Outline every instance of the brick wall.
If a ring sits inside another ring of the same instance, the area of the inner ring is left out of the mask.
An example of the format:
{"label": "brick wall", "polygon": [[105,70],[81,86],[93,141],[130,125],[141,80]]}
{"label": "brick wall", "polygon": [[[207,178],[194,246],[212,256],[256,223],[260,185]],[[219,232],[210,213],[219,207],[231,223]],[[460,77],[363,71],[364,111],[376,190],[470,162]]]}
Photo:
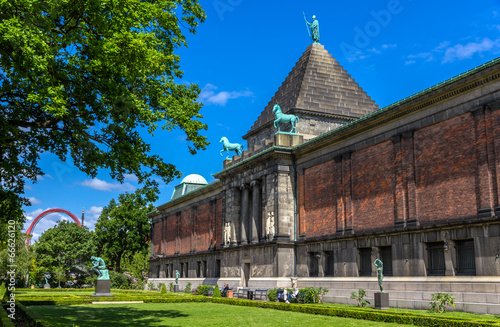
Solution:
{"label": "brick wall", "polygon": [[353,204],[353,227],[356,232],[366,229],[373,229],[371,230],[386,228],[394,225],[394,185],[395,181],[394,156],[394,147],[391,141],[387,141],[361,150],[352,154],[352,182]]}
{"label": "brick wall", "polygon": [[303,175],[299,176],[299,206],[300,210],[299,233],[301,234],[305,233],[307,237],[317,237],[331,234],[335,232],[335,222],[336,210],[335,206],[337,185],[336,184],[337,171],[335,168],[335,162],[333,160],[314,166],[305,170]]}
{"label": "brick wall", "polygon": [[191,242],[192,242],[191,238],[193,230],[193,214],[192,209],[189,209],[182,211],[180,219],[180,231],[179,235],[180,239],[179,250],[180,254],[185,254],[190,252],[192,248],[190,247],[192,246]]}
{"label": "brick wall", "polygon": [[159,223],[155,223],[153,227],[154,228],[153,233],[153,252],[159,254],[160,254],[162,249],[161,245],[162,239],[162,222],[157,222]]}
{"label": "brick wall", "polygon": [[165,234],[166,242],[166,247],[165,254],[168,255],[174,255],[177,250],[176,247],[178,222],[178,218],[177,215],[172,215],[167,218],[166,223],[166,236]]}
{"label": "brick wall", "polygon": [[476,194],[476,171],[474,142],[475,136],[474,119],[470,112],[448,120],[422,129],[415,132],[415,172],[417,192],[417,214],[421,224],[458,219],[477,215]]}
{"label": "brick wall", "polygon": [[213,229],[212,219],[213,213],[212,209],[213,205],[211,203],[207,203],[197,207],[196,226],[196,251],[207,251],[211,245],[211,241]]}
{"label": "brick wall", "polygon": [[347,153],[332,160],[304,169],[298,178],[299,234],[306,234],[307,238],[330,235],[340,231],[347,231],[351,228],[357,233],[386,229],[417,220],[422,225],[472,218],[488,208],[497,209],[500,201],[498,192],[500,163],[500,110],[479,107],[477,111],[470,112],[415,131],[395,136],[390,140],[351,153]]}

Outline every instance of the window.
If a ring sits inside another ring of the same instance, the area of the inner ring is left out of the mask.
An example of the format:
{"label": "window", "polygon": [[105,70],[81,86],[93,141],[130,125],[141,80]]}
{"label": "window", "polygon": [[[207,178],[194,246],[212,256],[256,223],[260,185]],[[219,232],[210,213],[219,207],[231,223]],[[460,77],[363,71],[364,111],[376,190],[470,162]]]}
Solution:
{"label": "window", "polygon": [[189,265],[187,261],[185,264],[185,269],[184,273],[185,273],[184,277],[187,278],[189,277]]}
{"label": "window", "polygon": [[324,272],[324,276],[334,276],[334,255],[333,251],[325,251],[325,261]]}
{"label": "window", "polygon": [[316,252],[313,252],[309,253],[309,277],[318,277],[319,272],[319,268],[318,261],[320,257],[320,253]]}
{"label": "window", "polygon": [[371,256],[371,248],[360,248],[359,251],[359,264],[360,262],[359,271],[359,276],[371,276],[372,269]]}
{"label": "window", "polygon": [[221,260],[216,260],[215,275],[216,278],[220,278],[221,274]]}
{"label": "window", "polygon": [[202,274],[202,263],[203,262],[199,261],[197,263],[197,278],[199,278],[203,277]]}
{"label": "window", "polygon": [[160,276],[160,270],[161,266],[159,265],[157,265],[156,270],[157,270],[156,273],[156,278],[159,278]]}
{"label": "window", "polygon": [[428,262],[427,271],[428,276],[444,276],[446,268],[445,269],[444,248],[444,242],[435,242],[433,243],[427,243],[428,258]]}
{"label": "window", "polygon": [[457,274],[460,275],[472,275],[472,276],[476,275],[475,261],[474,242],[473,240],[463,240],[459,241],[455,241],[456,245],[457,261]]}
{"label": "window", "polygon": [[181,263],[180,270],[180,277],[186,277],[184,276],[185,272],[185,268],[184,263]]}
{"label": "window", "polygon": [[392,247],[390,246],[382,246],[384,247],[379,247],[380,253],[380,258],[383,263],[383,275],[386,276],[393,276],[392,259]]}

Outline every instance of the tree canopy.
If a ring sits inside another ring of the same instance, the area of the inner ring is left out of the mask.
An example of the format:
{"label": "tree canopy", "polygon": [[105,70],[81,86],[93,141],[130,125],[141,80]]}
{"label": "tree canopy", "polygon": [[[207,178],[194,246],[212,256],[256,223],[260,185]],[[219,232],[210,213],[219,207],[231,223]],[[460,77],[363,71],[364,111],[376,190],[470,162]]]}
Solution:
{"label": "tree canopy", "polygon": [[141,135],[139,128],[152,134],[160,127],[169,131],[177,128],[183,130],[190,142],[189,151],[193,153],[208,146],[208,141],[199,133],[207,127],[200,119],[201,104],[196,101],[200,91],[197,85],[178,83],[183,74],[180,68],[179,57],[173,50],[187,45],[185,33],[194,33],[199,23],[204,21],[206,15],[197,0],[163,0],[153,1],[131,0],[13,0],[0,2],[0,163],[1,205],[19,208],[23,204],[21,196],[25,180],[35,181],[43,172],[38,163],[41,153],[49,151],[65,162],[70,156],[75,166],[94,178],[100,168],[109,169],[111,176],[122,182],[125,174],[135,174],[141,183],[155,187],[154,174],[168,182],[181,175],[174,166],[151,152],[150,146]]}
{"label": "tree canopy", "polygon": [[108,265],[112,265],[117,272],[121,271],[122,258],[126,253],[130,255],[140,252],[146,252],[149,247],[150,225],[150,220],[147,214],[153,211],[154,207],[148,200],[147,194],[148,190],[144,188],[136,190],[134,193],[128,193],[120,194],[117,201],[111,200],[108,206],[104,207],[99,218],[95,226],[95,231],[99,247],[106,258],[111,261]]}
{"label": "tree canopy", "polygon": [[85,272],[90,264],[90,258],[96,254],[97,250],[95,239],[94,232],[89,231],[87,227],[79,226],[75,223],[63,220],[58,222],[56,226],[45,231],[40,237],[38,242],[34,245],[38,264],[46,270],[50,272],[75,270]]}

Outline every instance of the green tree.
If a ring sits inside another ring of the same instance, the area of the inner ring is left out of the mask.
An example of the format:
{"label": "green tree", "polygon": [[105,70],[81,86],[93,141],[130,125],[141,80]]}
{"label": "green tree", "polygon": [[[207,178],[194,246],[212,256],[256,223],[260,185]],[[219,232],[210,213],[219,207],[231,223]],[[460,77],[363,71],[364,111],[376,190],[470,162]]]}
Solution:
{"label": "green tree", "polygon": [[132,254],[139,252],[146,253],[149,247],[150,225],[150,220],[146,214],[154,210],[154,206],[148,201],[148,192],[150,191],[145,188],[141,188],[132,193],[119,194],[118,201],[111,200],[108,206],[104,207],[95,225],[95,229],[98,245],[104,255],[117,272],[122,271],[122,260],[125,253]]}
{"label": "green tree", "polygon": [[[156,1],[126,0],[119,1],[107,0],[11,0],[0,2],[0,108],[0,214],[1,224],[5,223],[13,209],[18,210],[28,201],[21,197],[25,180],[34,182],[43,172],[38,163],[41,152],[51,152],[64,162],[70,155],[75,166],[94,178],[100,168],[109,169],[112,177],[122,182],[125,174],[135,174],[141,182],[156,189],[155,174],[167,182],[181,175],[175,167],[150,151],[150,146],[143,138],[142,131],[153,135],[159,126],[168,131],[178,128],[186,133],[190,152],[206,148],[208,141],[199,132],[207,127],[199,120],[201,105],[196,100],[200,91],[197,85],[177,83],[183,75],[176,50],[187,45],[185,33],[193,33],[206,16],[197,0],[160,0]],[[23,215],[15,215],[23,222]]]}
{"label": "green tree", "polygon": [[35,253],[32,247],[26,247],[26,234],[19,229],[15,229],[13,233],[8,233],[9,237],[7,241],[3,241],[0,245],[0,283],[8,280],[7,272],[13,269],[9,265],[15,266],[16,287],[27,286],[30,273],[36,268],[33,265]]}
{"label": "green tree", "polygon": [[128,271],[131,275],[139,280],[146,281],[148,275],[149,267],[149,251],[139,250],[132,255],[128,256],[124,253],[120,267],[123,271]]}
{"label": "green tree", "polygon": [[97,251],[94,232],[89,231],[87,227],[79,226],[75,223],[66,221],[59,221],[56,226],[45,231],[40,237],[35,246],[36,255],[38,264],[45,270],[55,272],[59,267],[66,272],[72,270],[78,272],[87,271],[89,268],[91,256],[95,255]]}

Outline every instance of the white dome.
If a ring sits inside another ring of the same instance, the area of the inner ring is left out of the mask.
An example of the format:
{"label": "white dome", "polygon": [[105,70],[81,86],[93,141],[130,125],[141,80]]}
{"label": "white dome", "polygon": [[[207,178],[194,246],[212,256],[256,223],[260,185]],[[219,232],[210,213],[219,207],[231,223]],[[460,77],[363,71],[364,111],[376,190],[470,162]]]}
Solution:
{"label": "white dome", "polygon": [[204,177],[200,175],[196,174],[191,174],[187,176],[181,181],[181,185],[183,183],[197,184],[201,184],[205,185],[208,184],[208,183]]}

